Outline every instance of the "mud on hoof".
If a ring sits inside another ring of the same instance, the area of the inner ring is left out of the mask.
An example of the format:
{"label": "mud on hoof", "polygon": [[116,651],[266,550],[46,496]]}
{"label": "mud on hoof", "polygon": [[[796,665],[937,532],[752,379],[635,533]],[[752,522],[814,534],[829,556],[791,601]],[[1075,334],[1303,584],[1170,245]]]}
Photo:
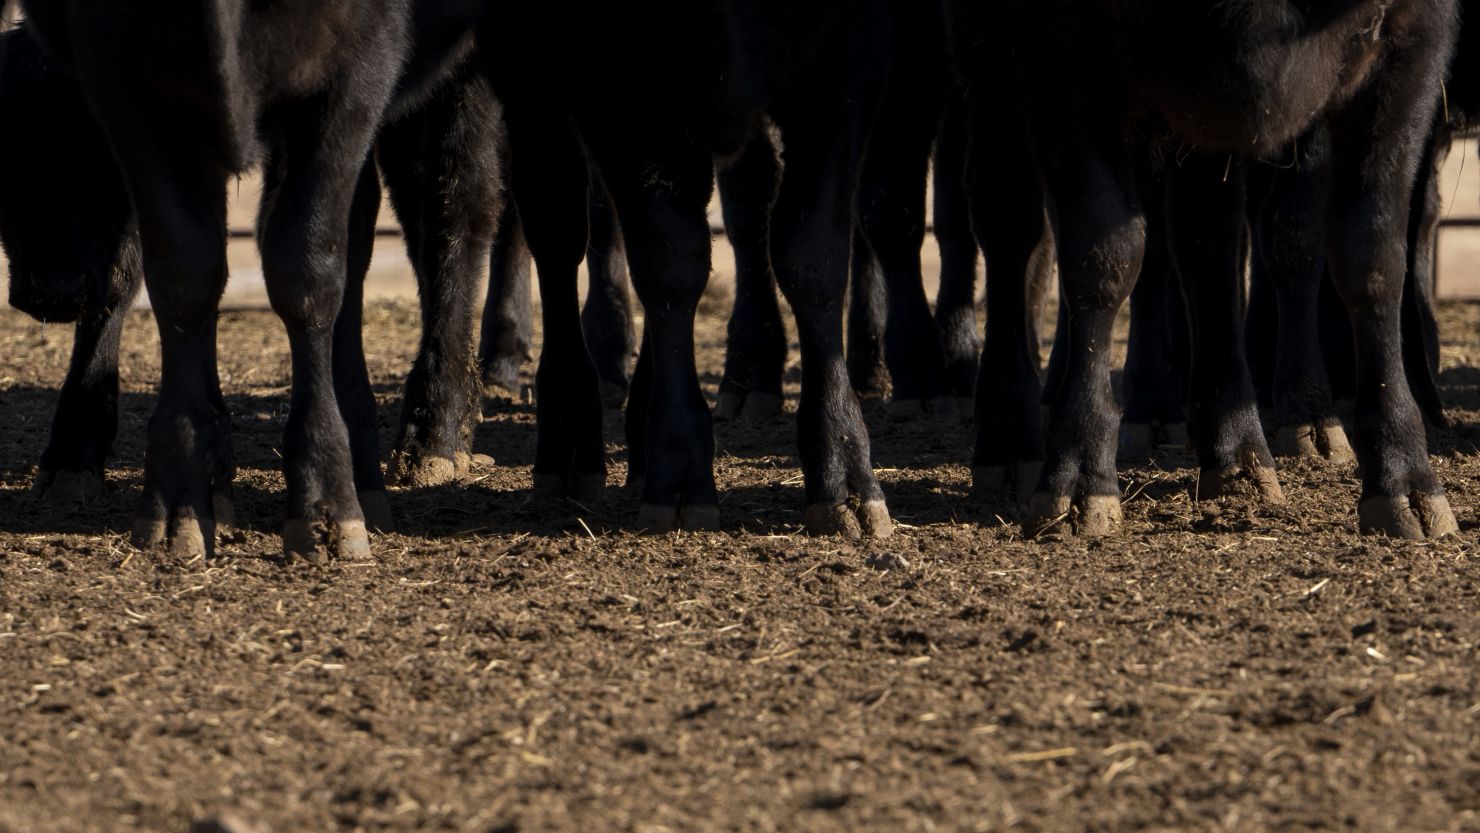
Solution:
{"label": "mud on hoof", "polygon": [[1275,469],[1252,460],[1243,464],[1216,469],[1201,469],[1195,488],[1194,497],[1199,500],[1214,500],[1227,497],[1248,499],[1264,503],[1275,504],[1284,502],[1284,494]]}
{"label": "mud on hoof", "polygon": [[918,420],[927,417],[950,420],[960,419],[956,398],[951,396],[940,396],[928,400],[916,399],[891,399],[887,406],[888,418],[894,422],[906,422]]}
{"label": "mud on hoof", "polygon": [[357,495],[367,529],[377,533],[393,533],[395,529],[394,520],[387,493],[382,490],[377,491],[360,491]]}
{"label": "mud on hoof", "polygon": [[598,503],[604,498],[606,479],[605,473],[558,474],[535,472],[532,477],[532,488],[536,496],[545,499],[568,499],[582,503]]}
{"label": "mud on hoof", "polygon": [[1047,533],[1058,532],[1089,538],[1102,537],[1118,531],[1123,521],[1120,496],[1087,495],[1072,499],[1068,496],[1036,491],[1030,500],[1027,518],[1024,522],[1024,537],[1035,538]]}
{"label": "mud on hoof", "polygon": [[1414,493],[1408,496],[1373,496],[1362,499],[1358,506],[1360,531],[1364,534],[1385,534],[1391,537],[1412,540],[1443,537],[1458,532],[1458,525],[1446,497],[1442,494]]}
{"label": "mud on hoof", "polygon": [[289,519],[284,522],[282,532],[285,558],[299,558],[314,563],[325,563],[334,559],[368,558],[370,554],[369,540],[365,522],[360,520],[335,521],[327,516],[315,519]]}
{"label": "mud on hoof", "polygon": [[1185,423],[1122,422],[1119,431],[1117,454],[1117,462],[1136,464],[1146,462],[1152,458],[1159,447],[1185,447],[1187,443],[1187,432]]}
{"label": "mud on hoof", "polygon": [[697,504],[677,506],[667,506],[643,503],[639,508],[636,524],[639,529],[654,533],[667,533],[679,530],[696,531],[711,531],[719,529],[720,521],[719,506],[711,504]]}
{"label": "mud on hoof", "polygon": [[807,506],[803,513],[804,530],[808,535],[820,537],[838,535],[850,540],[885,540],[893,534],[894,525],[885,502],[881,500],[864,501],[855,509],[846,504],[815,504]]}
{"label": "mud on hoof", "polygon": [[1006,466],[978,466],[973,468],[972,497],[978,504],[987,505],[1025,499],[1036,489],[1040,478],[1043,461],[1028,461]]}
{"label": "mud on hoof", "polygon": [[454,482],[466,475],[471,466],[472,458],[468,453],[460,451],[450,456],[428,454],[424,455],[403,451],[393,452],[387,477],[396,485],[414,488],[430,488]]}
{"label": "mud on hoof", "polygon": [[31,488],[31,494],[39,499],[56,504],[72,504],[89,502],[99,497],[103,492],[104,480],[100,474],[90,471],[37,470]]}
{"label": "mud on hoof", "polygon": [[171,522],[151,516],[136,516],[130,536],[131,545],[142,550],[166,549],[171,557],[188,561],[213,556],[215,546],[215,531],[209,522],[203,526],[193,514],[179,512]]}
{"label": "mud on hoof", "polygon": [[714,411],[714,417],[717,421],[728,422],[759,422],[768,421],[780,415],[783,409],[783,398],[777,395],[752,391],[748,393],[730,392],[720,392]]}
{"label": "mud on hoof", "polygon": [[1277,457],[1290,457],[1323,459],[1334,465],[1347,466],[1356,464],[1356,457],[1341,423],[1333,418],[1319,423],[1306,423],[1282,426],[1276,432],[1271,450]]}

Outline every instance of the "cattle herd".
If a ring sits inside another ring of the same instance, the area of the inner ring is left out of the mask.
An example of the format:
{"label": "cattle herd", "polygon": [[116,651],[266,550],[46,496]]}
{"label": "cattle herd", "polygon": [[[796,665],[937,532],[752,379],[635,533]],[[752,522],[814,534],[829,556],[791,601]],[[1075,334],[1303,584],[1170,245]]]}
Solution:
{"label": "cattle herd", "polygon": [[[1184,431],[1198,458],[1197,498],[1241,490],[1258,500],[1282,500],[1273,451],[1359,465],[1361,530],[1413,538],[1451,534],[1458,526],[1428,460],[1424,422],[1442,424],[1432,295],[1438,164],[1480,99],[1476,41],[1457,0],[667,0],[648,3],[493,0],[21,0],[20,24],[0,35],[0,232],[10,263],[10,303],[41,320],[77,322],[74,352],[34,484],[42,499],[76,501],[98,494],[116,429],[121,315],[144,286],[160,331],[162,366],[133,533],[135,544],[205,554],[232,514],[231,422],[216,370],[216,314],[226,277],[227,181],[260,164],[265,182],[257,232],[269,296],[291,342],[291,399],[284,440],[286,553],[313,558],[365,553],[370,530],[391,526],[385,479],[422,485],[452,481],[466,468],[482,383],[512,386],[531,343],[530,260],[537,266],[544,334],[537,374],[535,490],[580,499],[598,494],[607,480],[602,407],[625,404],[629,473],[641,529],[708,529],[719,523],[711,422],[778,412],[788,344],[775,287],[794,310],[803,371],[797,421],[808,533],[884,537],[893,529],[856,392],[878,387],[887,366],[895,416],[962,413],[975,418],[974,489],[983,499],[1022,498],[1029,534],[1053,525],[1092,537],[1120,524],[1117,465]],[[404,230],[422,301],[423,339],[405,388],[398,440],[383,470],[361,337],[361,303],[383,183]],[[694,317],[710,271],[709,204],[716,179],[738,271],[719,405],[711,415],[695,371]],[[942,285],[933,312],[920,276],[932,155]],[[1121,411],[1110,390],[1112,323],[1129,297],[1133,316]],[[1035,321],[1053,280],[1060,298],[1053,355],[1041,374]],[[979,251],[986,260],[986,337],[978,336],[974,281]],[[486,266],[491,280],[474,361],[475,296]],[[640,338],[627,302],[628,276],[644,311]],[[583,311],[576,281],[584,259],[593,284]],[[1332,402],[1353,400],[1350,441]]]}

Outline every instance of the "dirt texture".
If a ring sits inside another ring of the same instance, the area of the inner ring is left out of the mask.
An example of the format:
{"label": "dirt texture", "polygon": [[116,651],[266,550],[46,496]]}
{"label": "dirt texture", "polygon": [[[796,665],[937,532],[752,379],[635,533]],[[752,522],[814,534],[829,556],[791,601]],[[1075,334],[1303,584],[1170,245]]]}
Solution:
{"label": "dirt texture", "polygon": [[[222,378],[236,425],[239,531],[212,561],[177,562],[126,543],[159,360],[154,326],[140,313],[126,334],[119,452],[103,498],[85,507],[52,506],[27,494],[71,343],[70,328],[0,313],[0,832],[268,830],[631,831],[1281,830],[1480,831],[1480,305],[1446,305],[1443,387],[1456,427],[1430,433],[1432,452],[1462,528],[1451,540],[1416,544],[1357,535],[1355,472],[1302,463],[1282,467],[1283,506],[1192,502],[1196,464],[1185,448],[1164,448],[1157,465],[1124,469],[1125,530],[1105,540],[1021,539],[1021,506],[978,507],[970,497],[971,426],[952,421],[890,422],[881,403],[867,404],[877,466],[900,528],[885,545],[800,536],[801,481],[793,446],[797,367],[789,369],[789,414],[766,424],[716,426],[724,530],[649,537],[630,530],[636,506],[620,489],[626,463],[619,414],[606,421],[613,475],[602,506],[532,500],[533,408],[526,402],[488,401],[474,450],[495,459],[458,485],[391,494],[400,534],[375,536],[371,560],[315,566],[281,561],[277,525],[283,487],[277,451],[287,407],[288,359],[283,329],[267,311],[226,312],[221,321]],[[388,449],[418,327],[414,306],[391,304],[367,312],[367,344]],[[722,356],[724,298],[703,308],[700,369],[712,397]]]}

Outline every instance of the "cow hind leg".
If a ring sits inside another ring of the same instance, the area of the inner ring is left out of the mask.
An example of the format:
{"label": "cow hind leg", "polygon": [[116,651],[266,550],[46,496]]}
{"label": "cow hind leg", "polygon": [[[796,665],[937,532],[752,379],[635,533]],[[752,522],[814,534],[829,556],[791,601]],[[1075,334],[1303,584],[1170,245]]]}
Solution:
{"label": "cow hind leg", "polygon": [[715,419],[753,421],[771,419],[782,411],[782,385],[788,350],[787,336],[781,316],[770,255],[768,229],[780,173],[774,146],[764,131],[756,130],[740,155],[719,169],[718,184],[727,235],[734,250],[736,265],[735,301],[728,325],[725,364],[715,411]]}
{"label": "cow hind leg", "polygon": [[586,255],[589,283],[587,297],[582,309],[582,323],[589,351],[596,365],[603,403],[611,410],[620,410],[627,398],[631,382],[630,366],[637,347],[625,246],[616,214],[600,181],[591,183],[589,212],[590,234]]}
{"label": "cow hind leg", "polygon": [[975,408],[974,394],[982,343],[978,326],[976,292],[979,252],[977,239],[973,236],[965,171],[967,148],[965,110],[960,91],[953,86],[950,90],[934,152],[934,227],[941,260],[940,280],[935,312],[945,363],[946,383],[961,415],[970,416]]}
{"label": "cow hind leg", "polygon": [[143,283],[137,248],[130,245],[111,274],[106,308],[83,315],[76,326],[70,366],[58,399],[49,439],[32,486],[33,493],[44,500],[59,503],[82,503],[100,495],[104,484],[104,470],[117,431],[119,386],[118,356],[125,315]]}
{"label": "cow hind leg", "polygon": [[507,104],[512,192],[536,266],[540,290],[544,340],[535,377],[537,432],[533,484],[536,494],[590,502],[602,498],[606,479],[606,462],[598,372],[587,347],[582,327],[577,274],[588,244],[588,171],[578,137],[565,119],[540,109],[539,102],[527,108],[519,104]]}
{"label": "cow hind leg", "polygon": [[482,384],[490,394],[516,399],[520,393],[520,373],[532,357],[533,323],[531,256],[517,208],[506,187],[500,190],[500,202],[503,206],[490,250],[488,287],[482,318],[478,355]]}
{"label": "cow hind leg", "polygon": [[1284,499],[1259,419],[1257,401],[1244,354],[1241,294],[1244,259],[1245,178],[1241,165],[1229,172],[1227,158],[1195,155],[1167,171],[1166,206],[1167,228],[1190,319],[1192,338],[1192,364],[1189,387],[1189,434],[1197,451],[1201,470],[1194,496],[1207,500],[1234,493],[1247,481],[1256,499],[1275,503]]}

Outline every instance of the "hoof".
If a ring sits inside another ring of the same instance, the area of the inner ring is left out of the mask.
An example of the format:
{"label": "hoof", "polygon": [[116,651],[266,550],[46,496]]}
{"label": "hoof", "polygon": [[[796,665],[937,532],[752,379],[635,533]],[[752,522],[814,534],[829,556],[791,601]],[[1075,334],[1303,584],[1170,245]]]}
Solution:
{"label": "hoof", "polygon": [[1037,487],[1042,467],[1042,461],[1029,461],[1010,466],[982,466],[973,468],[973,499],[980,504],[994,504],[1019,499],[1030,494]]}
{"label": "hoof", "polygon": [[1268,466],[1256,465],[1247,465],[1201,470],[1195,489],[1195,500],[1214,500],[1225,497],[1236,497],[1246,493],[1248,497],[1266,503],[1276,504],[1284,501],[1284,495],[1276,471]]}
{"label": "hoof", "polygon": [[1356,464],[1356,457],[1349,443],[1343,427],[1339,421],[1332,419],[1319,424],[1308,423],[1283,426],[1277,430],[1271,451],[1277,456],[1319,459],[1324,459],[1334,465],[1347,466]]}
{"label": "hoof", "polygon": [[1122,513],[1119,496],[1089,495],[1072,501],[1068,496],[1037,492],[1031,497],[1027,520],[1023,523],[1026,537],[1037,537],[1046,533],[1057,531],[1088,538],[1101,537],[1112,534],[1121,527]]}
{"label": "hoof", "polygon": [[71,471],[61,470],[55,471],[39,470],[35,476],[31,490],[33,495],[48,502],[61,504],[84,503],[92,501],[101,495],[103,490],[103,479],[101,475],[88,471]]}
{"label": "hoof", "polygon": [[1458,532],[1458,526],[1446,497],[1442,494],[1424,494],[1416,493],[1410,496],[1391,497],[1379,496],[1365,498],[1358,503],[1360,531],[1365,534],[1385,534],[1391,537],[1413,540],[1442,537]]}
{"label": "hoof", "polygon": [[183,515],[176,517],[172,523],[152,517],[136,516],[130,538],[132,545],[142,550],[150,550],[166,546],[169,556],[187,561],[212,556],[214,545],[214,531],[208,536],[196,518]]}
{"label": "hoof", "polygon": [[289,519],[283,524],[282,533],[285,557],[291,558],[301,558],[312,563],[325,563],[336,558],[349,559],[370,557],[370,547],[365,522],[358,520],[349,520],[338,522],[327,519]]}
{"label": "hoof", "polygon": [[231,493],[227,491],[217,490],[212,494],[212,507],[218,532],[234,529],[238,526],[237,521],[237,515]]}
{"label": "hoof", "polygon": [[569,499],[583,503],[594,503],[603,499],[605,488],[605,474],[601,473],[571,474],[567,475],[535,472],[532,478],[533,491],[537,497],[548,499]]}
{"label": "hoof", "polygon": [[863,537],[874,540],[883,540],[889,538],[894,530],[894,525],[885,501],[881,500],[873,500],[862,503],[857,512],[857,517]]}
{"label": "hoof", "polygon": [[717,421],[760,422],[768,421],[780,415],[783,409],[783,398],[777,395],[752,391],[748,393],[721,393],[715,407],[714,416]]}
{"label": "hoof", "polygon": [[602,379],[599,384],[599,394],[604,407],[611,411],[620,412],[626,403],[629,389],[628,385]]}
{"label": "hoof", "polygon": [[391,533],[395,532],[393,516],[387,494],[384,490],[358,492],[358,499],[365,521],[366,527],[371,531],[378,533]]}
{"label": "hoof", "polygon": [[851,540],[857,540],[863,536],[858,520],[845,504],[813,504],[805,508],[803,514],[803,525],[807,534],[813,536],[831,536],[838,535]]}
{"label": "hoof", "polygon": [[472,457],[463,451],[452,456],[428,455],[424,456],[403,452],[399,452],[393,455],[390,478],[397,485],[414,488],[431,488],[454,482],[468,471]]}
{"label": "hoof", "polygon": [[908,422],[930,417],[953,420],[958,419],[959,415],[955,398],[950,396],[941,396],[929,400],[913,399],[894,399],[887,404],[887,415],[889,420],[895,422]]}
{"label": "hoof", "polygon": [[652,533],[669,533],[677,530],[700,531],[713,531],[719,528],[720,514],[718,505],[686,505],[681,507],[665,506],[654,504],[641,504],[636,521],[638,528]]}

